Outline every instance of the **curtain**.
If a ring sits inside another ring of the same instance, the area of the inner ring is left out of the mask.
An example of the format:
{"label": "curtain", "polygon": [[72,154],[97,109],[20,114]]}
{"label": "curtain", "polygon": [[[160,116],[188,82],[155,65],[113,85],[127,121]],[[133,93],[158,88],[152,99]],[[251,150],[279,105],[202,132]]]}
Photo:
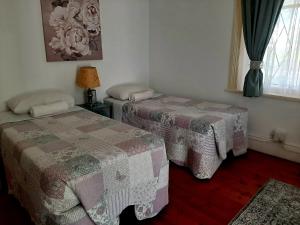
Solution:
{"label": "curtain", "polygon": [[293,97],[300,97],[300,0],[285,0],[285,1],[271,39],[265,54],[263,70],[264,76],[264,92],[277,95]]}
{"label": "curtain", "polygon": [[235,0],[235,10],[232,33],[231,46],[230,64],[228,81],[227,90],[237,90],[238,86],[239,62],[240,52],[240,47],[243,40],[242,38],[241,40],[242,30],[242,21],[241,4],[241,0]]}
{"label": "curtain", "polygon": [[261,64],[267,47],[271,37],[278,18],[283,4],[285,0],[242,0],[242,10],[243,28],[246,50],[247,48],[247,53],[251,61],[250,64],[250,69],[247,74],[245,78],[243,92],[244,96],[251,97],[260,97],[263,93],[263,74],[261,68]]}

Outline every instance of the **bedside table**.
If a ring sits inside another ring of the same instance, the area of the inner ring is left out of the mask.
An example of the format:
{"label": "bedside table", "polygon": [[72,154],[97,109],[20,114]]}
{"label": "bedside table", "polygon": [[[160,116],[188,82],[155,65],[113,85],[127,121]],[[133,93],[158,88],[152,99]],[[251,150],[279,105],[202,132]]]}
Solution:
{"label": "bedside table", "polygon": [[77,106],[84,108],[85,109],[101,115],[110,118],[112,118],[112,104],[110,103],[105,103],[97,102],[91,106],[87,104],[82,104]]}
{"label": "bedside table", "polygon": [[0,193],[6,193],[8,192],[6,179],[4,167],[1,155],[0,157]]}

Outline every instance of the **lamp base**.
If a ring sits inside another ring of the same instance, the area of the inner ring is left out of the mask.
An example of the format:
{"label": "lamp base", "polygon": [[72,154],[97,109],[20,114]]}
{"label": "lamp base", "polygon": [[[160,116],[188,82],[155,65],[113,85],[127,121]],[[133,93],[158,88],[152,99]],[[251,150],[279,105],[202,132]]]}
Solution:
{"label": "lamp base", "polygon": [[85,94],[85,98],[86,104],[90,105],[90,106],[94,105],[97,101],[96,90],[94,89],[90,89],[90,88],[86,90]]}

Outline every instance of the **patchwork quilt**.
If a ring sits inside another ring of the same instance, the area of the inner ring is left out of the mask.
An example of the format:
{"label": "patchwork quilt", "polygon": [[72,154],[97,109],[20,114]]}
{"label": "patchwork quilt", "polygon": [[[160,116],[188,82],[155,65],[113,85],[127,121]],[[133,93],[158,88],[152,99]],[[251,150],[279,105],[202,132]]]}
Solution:
{"label": "patchwork quilt", "polygon": [[98,115],[87,111],[81,110],[43,118],[0,124],[0,143],[9,189],[29,212],[35,224],[52,225],[115,225],[119,223],[119,215],[128,205],[134,205],[137,218],[143,219],[155,216],[168,202],[168,178],[169,166],[166,154],[164,140],[145,131]]}
{"label": "patchwork quilt", "polygon": [[164,138],[166,145],[168,159],[179,165],[189,166],[196,177],[202,179],[211,178],[214,173],[221,163],[226,157],[227,152],[232,149],[235,156],[245,153],[247,149],[247,127],[248,113],[247,109],[228,105],[177,97],[164,95],[159,97],[137,102],[129,102],[123,105],[122,121],[131,125],[147,130]]}

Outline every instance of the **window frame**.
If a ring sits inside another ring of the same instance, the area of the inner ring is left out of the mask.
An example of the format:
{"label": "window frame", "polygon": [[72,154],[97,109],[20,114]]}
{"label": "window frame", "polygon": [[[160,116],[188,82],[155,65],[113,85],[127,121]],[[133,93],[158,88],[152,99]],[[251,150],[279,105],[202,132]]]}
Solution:
{"label": "window frame", "polygon": [[[232,33],[231,44],[230,62],[229,67],[229,73],[227,87],[225,91],[233,93],[243,93],[243,91],[239,89],[239,82],[240,77],[239,73],[241,72],[240,67],[245,65],[241,65],[241,59],[240,59],[242,51],[246,51],[242,49],[242,38],[243,40],[242,34],[243,36],[242,29],[242,11],[241,0],[235,0],[234,3],[234,13]],[[296,102],[300,102],[300,97],[288,96],[284,95],[267,93],[263,93],[263,97],[266,97],[275,99],[291,101]],[[284,7],[292,7],[288,5]]]}

